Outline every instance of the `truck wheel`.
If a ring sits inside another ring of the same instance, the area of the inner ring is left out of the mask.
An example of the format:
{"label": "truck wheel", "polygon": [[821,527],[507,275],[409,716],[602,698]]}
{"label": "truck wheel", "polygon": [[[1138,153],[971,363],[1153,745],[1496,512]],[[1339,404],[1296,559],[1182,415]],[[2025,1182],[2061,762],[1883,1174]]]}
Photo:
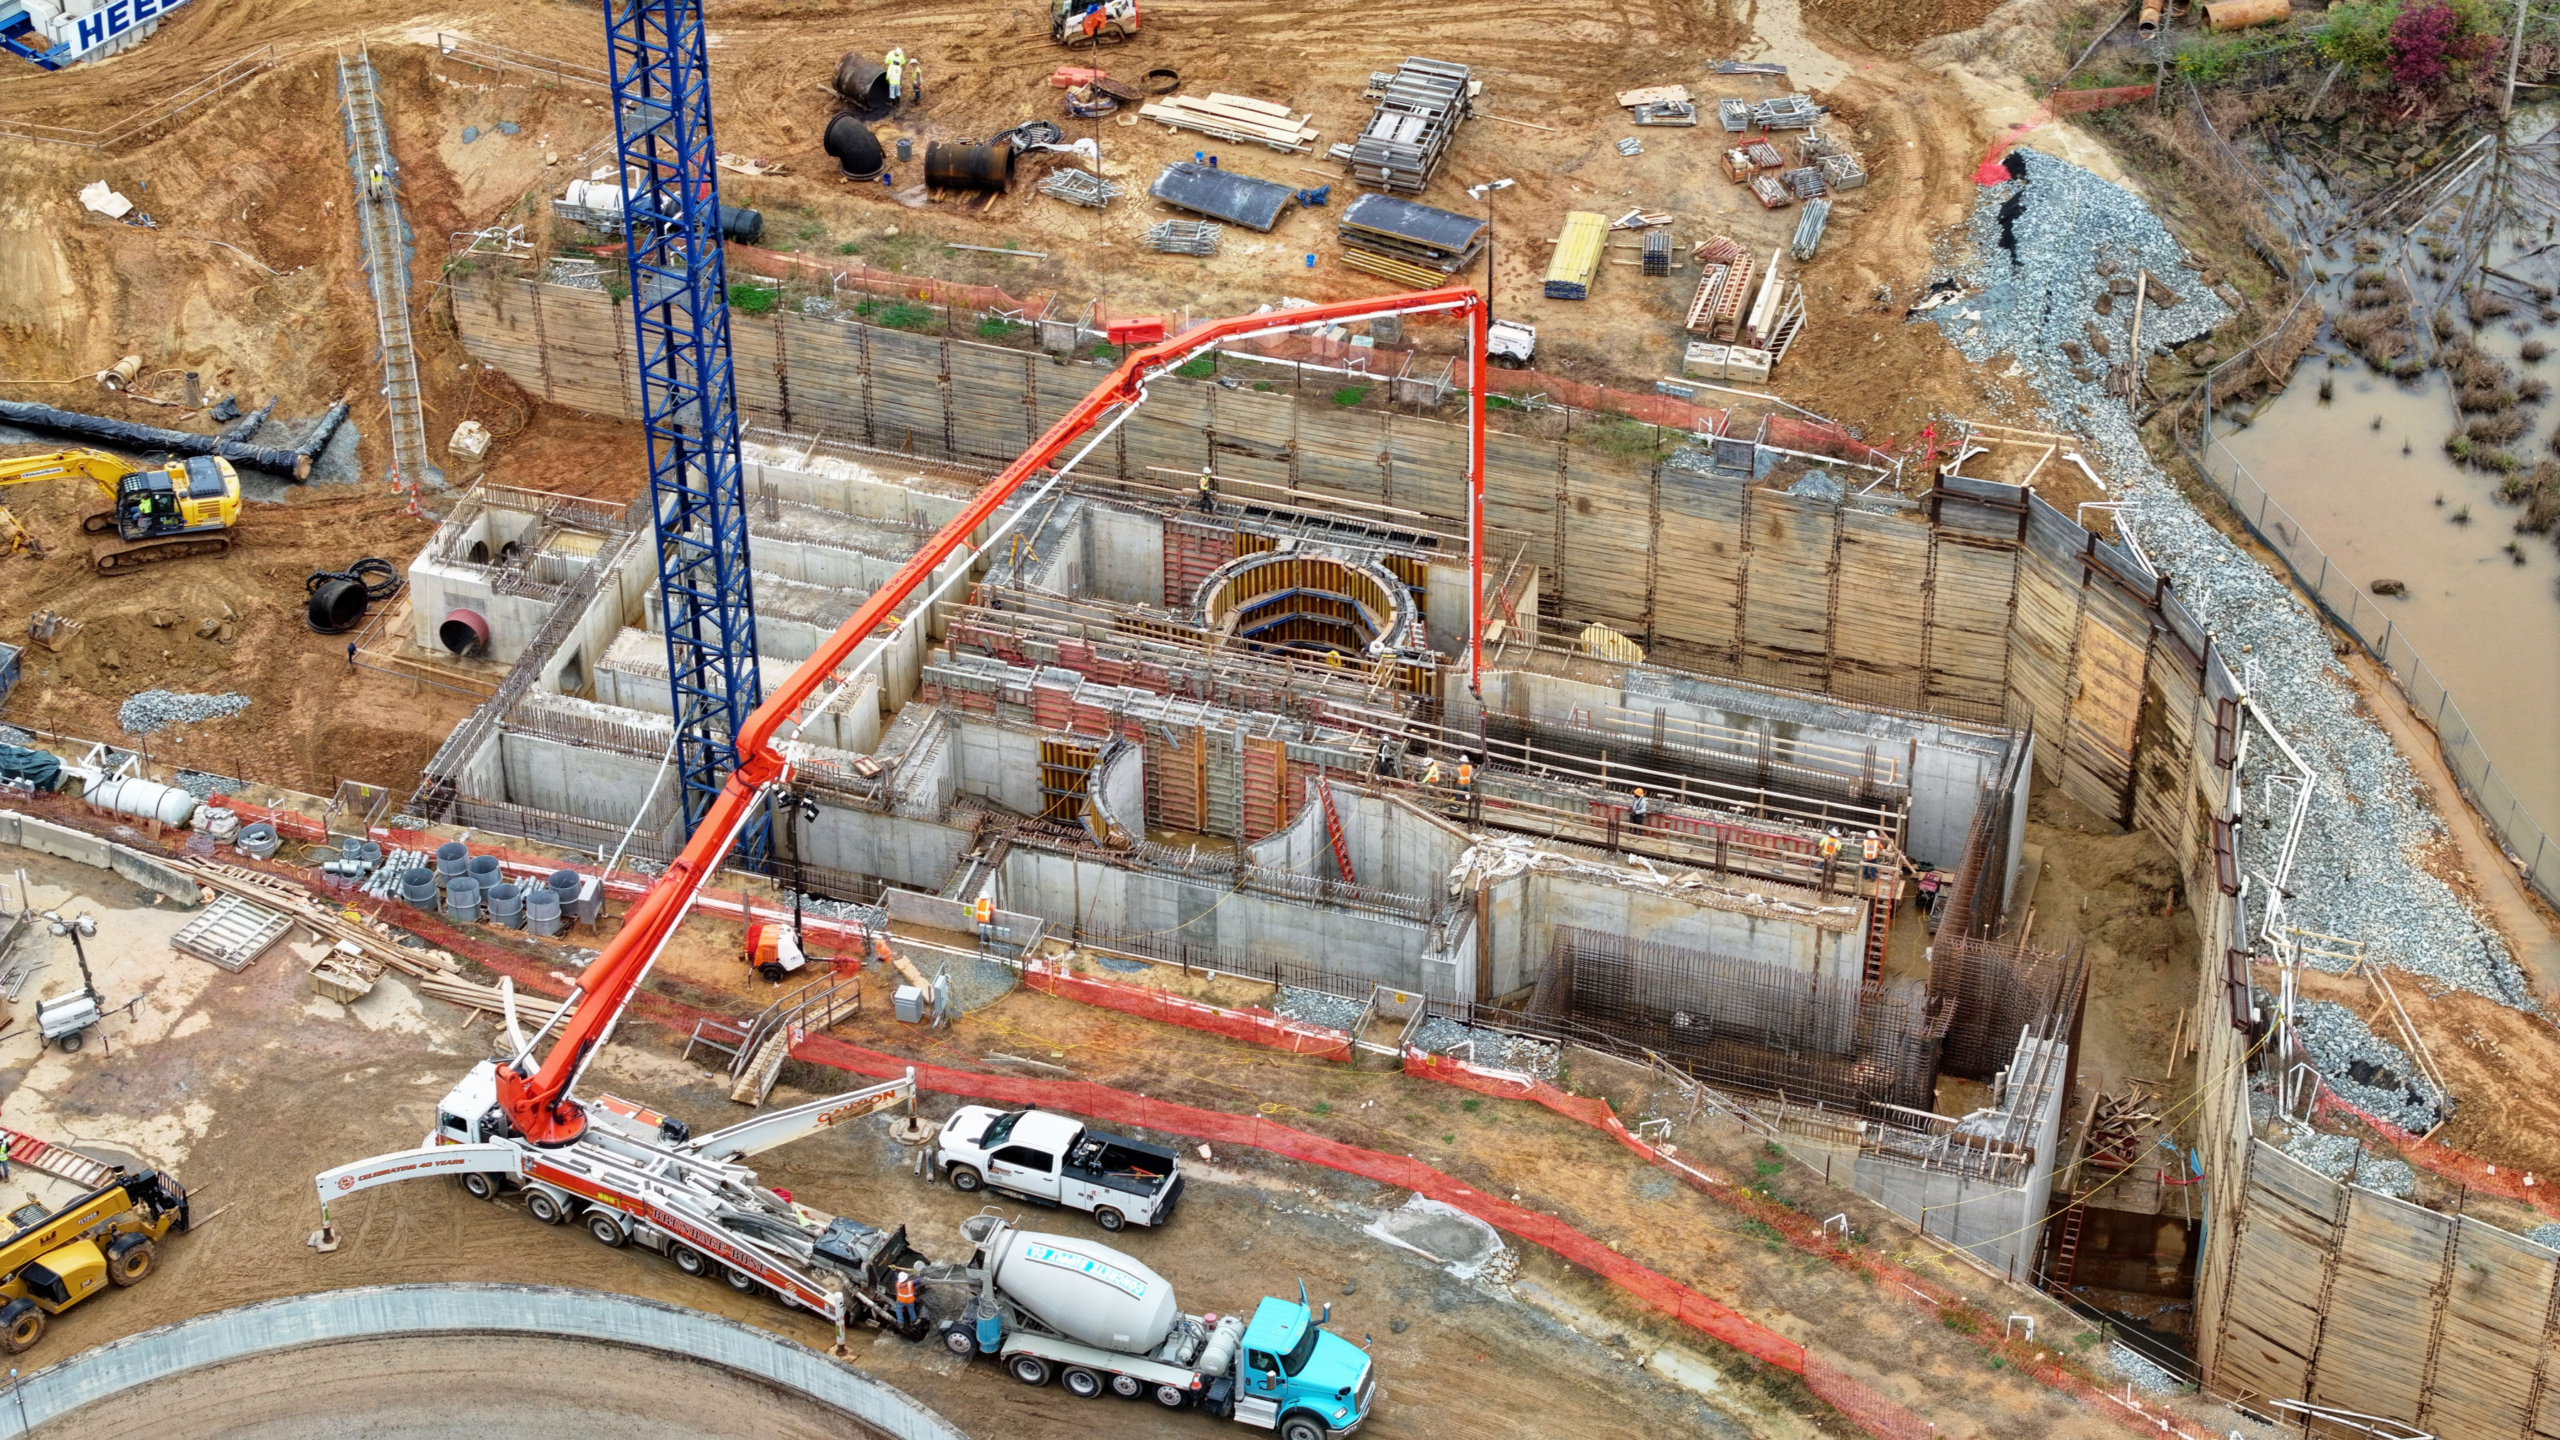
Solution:
{"label": "truck wheel", "polygon": [[1303,1412],[1286,1417],[1279,1428],[1281,1440],[1325,1440],[1326,1428],[1321,1422]]}
{"label": "truck wheel", "polygon": [[1124,1374],[1114,1374],[1110,1379],[1110,1387],[1115,1394],[1124,1399],[1134,1399],[1143,1394],[1146,1388],[1144,1382],[1135,1377]]}
{"label": "truck wheel", "polygon": [[944,1347],[952,1353],[965,1359],[977,1354],[977,1344],[972,1334],[966,1328],[952,1328],[944,1332],[943,1341]]}
{"label": "truck wheel", "polygon": [[756,1292],[760,1283],[756,1278],[741,1270],[733,1268],[725,1268],[723,1274],[723,1278],[732,1290],[742,1294],[751,1294]]}
{"label": "truck wheel", "polygon": [[670,1260],[681,1273],[698,1278],[708,1276],[711,1268],[710,1263],[701,1253],[687,1246],[675,1245],[669,1252]]}
{"label": "truck wheel", "polygon": [[964,1193],[975,1193],[983,1187],[983,1178],[978,1170],[965,1164],[954,1164],[948,1171],[949,1182],[955,1190]]}
{"label": "truck wheel", "polygon": [[481,1172],[467,1172],[459,1177],[461,1186],[473,1198],[485,1201],[494,1200],[498,1193],[498,1182],[493,1175]]}
{"label": "truck wheel", "polygon": [[598,1242],[613,1248],[620,1248],[628,1243],[628,1237],[616,1212],[606,1209],[599,1209],[589,1215],[586,1224],[590,1233]]}
{"label": "truck wheel", "polygon": [[22,1298],[10,1301],[5,1307],[0,1307],[0,1349],[12,1354],[22,1353],[36,1345],[45,1332],[49,1316],[30,1301]]}
{"label": "truck wheel", "polygon": [[1127,1223],[1123,1213],[1116,1208],[1105,1206],[1096,1208],[1092,1213],[1096,1222],[1107,1232],[1119,1233]]}
{"label": "truck wheel", "polygon": [[[1016,1379],[1023,1384],[1036,1387],[1045,1385],[1051,1376],[1048,1364],[1038,1357],[1026,1354],[1014,1356],[1009,1362],[1009,1369]],[[42,1312],[38,1312],[40,1322]],[[38,1334],[42,1330],[39,1323]]]}
{"label": "truck wheel", "polygon": [[540,1190],[534,1190],[527,1196],[526,1203],[528,1214],[539,1222],[548,1225],[560,1225],[567,1217],[562,1205],[548,1193]]}
{"label": "truck wheel", "polygon": [[757,972],[761,978],[770,983],[778,984],[784,977],[786,972],[778,962],[767,961],[757,967]]}
{"label": "truck wheel", "polygon": [[1157,1386],[1153,1393],[1154,1398],[1160,1406],[1170,1410],[1178,1410],[1184,1407],[1189,1397],[1187,1392],[1170,1384]]}
{"label": "truck wheel", "polygon": [[108,1273],[110,1281],[117,1287],[129,1287],[146,1278],[156,1267],[156,1247],[148,1238],[132,1235],[110,1247]]}
{"label": "truck wheel", "polygon": [[1100,1376],[1092,1370],[1082,1367],[1068,1367],[1061,1373],[1061,1383],[1068,1392],[1079,1398],[1091,1399],[1100,1397],[1104,1390],[1104,1384]]}

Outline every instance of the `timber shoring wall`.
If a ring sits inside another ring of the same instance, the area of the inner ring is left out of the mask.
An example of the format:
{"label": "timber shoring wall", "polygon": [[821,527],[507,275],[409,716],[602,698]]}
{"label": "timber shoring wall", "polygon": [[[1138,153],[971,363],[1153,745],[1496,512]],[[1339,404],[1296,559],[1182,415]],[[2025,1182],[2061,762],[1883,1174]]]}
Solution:
{"label": "timber shoring wall", "polygon": [[2228,1303],[2211,1338],[2217,1387],[2237,1393],[2303,1399],[2327,1407],[2402,1419],[2437,1435],[2545,1440],[2560,1435],[2560,1397],[2550,1382],[2560,1348],[2560,1254],[2489,1225],[2423,1208],[2318,1174],[2261,1141],[2247,1149],[2239,1229],[2228,1260]]}

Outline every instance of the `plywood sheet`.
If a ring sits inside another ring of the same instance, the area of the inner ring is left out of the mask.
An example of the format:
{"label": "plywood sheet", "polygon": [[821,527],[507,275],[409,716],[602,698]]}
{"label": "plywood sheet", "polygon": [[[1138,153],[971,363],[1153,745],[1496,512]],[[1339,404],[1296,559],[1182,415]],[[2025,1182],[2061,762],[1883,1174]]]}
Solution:
{"label": "plywood sheet", "polygon": [[1747,553],[1742,530],[1747,481],[1739,477],[1703,476],[1680,470],[1665,470],[1662,482],[1655,634],[1658,638],[1705,651],[1727,666],[1738,663],[1742,619],[1741,600]]}
{"label": "plywood sheet", "polygon": [[1284,492],[1295,488],[1295,425],[1298,406],[1287,396],[1211,388],[1204,392],[1210,417],[1212,462],[1220,474],[1272,486]]}
{"label": "plywood sheet", "polygon": [[1647,603],[1647,558],[1652,546],[1650,474],[1590,467],[1588,452],[1570,451],[1573,462],[1566,477],[1566,521],[1562,528],[1564,551],[1560,565],[1571,581],[1569,619],[1577,622],[1597,620],[1626,633],[1642,633],[1650,622]]}
{"label": "plywood sheet", "polygon": [[2420,1405],[2424,1358],[2434,1319],[2434,1292],[2443,1274],[2452,1223],[2449,1217],[2361,1189],[2353,1189],[2340,1243],[2316,1373],[2314,1401],[2369,1414],[2396,1417],[2414,1416]]}
{"label": "plywood sheet", "polygon": [[2518,1435],[2526,1432],[2529,1384],[2517,1382],[2551,1359],[2543,1353],[2543,1323],[2550,1310],[2556,1267],[2554,1253],[2494,1227],[2467,1220],[2460,1225],[2451,1283],[2446,1292],[2429,1405],[2417,1419],[2420,1426],[2445,1435]]}

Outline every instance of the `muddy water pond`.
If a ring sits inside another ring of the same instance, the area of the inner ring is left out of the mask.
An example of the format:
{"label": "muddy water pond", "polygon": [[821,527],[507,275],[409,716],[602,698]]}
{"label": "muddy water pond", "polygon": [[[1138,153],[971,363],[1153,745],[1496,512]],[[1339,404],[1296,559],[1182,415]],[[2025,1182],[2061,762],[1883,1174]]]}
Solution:
{"label": "muddy water pond", "polygon": [[[2237,429],[2224,420],[2215,429],[2225,446],[2345,573],[2364,585],[2387,579],[2405,583],[2407,594],[2380,603],[2460,705],[2492,760],[2545,829],[2560,831],[2560,554],[2550,537],[2514,533],[2517,510],[2496,500],[2498,477],[2455,463],[2444,447],[2456,420],[2443,374],[2431,370],[2421,382],[2401,383],[2342,356],[2333,364],[2316,349],[2301,364],[2287,390]],[[2514,337],[2493,326],[2479,341],[2523,374],[2560,382],[2560,355],[2537,366],[2520,364]],[[2535,429],[2511,448],[2529,463],[2545,454],[2557,401],[2536,406]],[[2319,398],[2325,380],[2333,397]]]}

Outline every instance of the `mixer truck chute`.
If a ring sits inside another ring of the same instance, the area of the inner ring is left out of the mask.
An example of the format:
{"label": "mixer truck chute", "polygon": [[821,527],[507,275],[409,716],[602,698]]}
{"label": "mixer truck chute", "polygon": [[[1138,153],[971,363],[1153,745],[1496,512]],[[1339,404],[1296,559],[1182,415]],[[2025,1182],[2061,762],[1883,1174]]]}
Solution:
{"label": "mixer truck chute", "polygon": [[1287,1440],[1333,1440],[1360,1428],[1377,1400],[1374,1365],[1367,1352],[1329,1332],[1303,1301],[1264,1298],[1249,1324],[1234,1315],[1185,1314],[1168,1281],[1131,1257],[1097,1244],[1017,1230],[992,1214],[965,1221],[962,1234],[978,1248],[966,1274],[973,1290],[958,1316],[941,1324],[944,1343],[955,1355],[993,1355],[1019,1382],[1040,1387],[1054,1379],[1075,1396],[1150,1397],[1167,1408],[1198,1407],[1219,1417],[1278,1431]]}

